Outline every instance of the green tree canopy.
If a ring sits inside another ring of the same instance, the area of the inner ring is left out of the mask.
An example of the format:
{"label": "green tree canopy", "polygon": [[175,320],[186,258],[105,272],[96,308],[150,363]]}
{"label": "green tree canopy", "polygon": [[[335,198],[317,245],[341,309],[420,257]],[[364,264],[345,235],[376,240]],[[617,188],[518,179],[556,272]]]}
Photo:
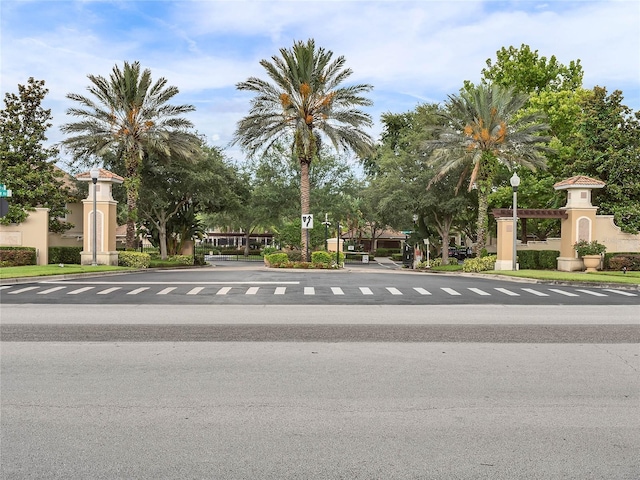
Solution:
{"label": "green tree canopy", "polygon": [[73,226],[59,219],[64,216],[66,203],[71,200],[71,193],[62,180],[63,173],[53,165],[58,152],[56,148],[43,146],[46,140],[45,132],[51,125],[51,110],[42,108],[42,102],[48,92],[43,81],[30,77],[26,85],[18,85],[18,94],[6,92],[4,100],[5,107],[0,111],[0,182],[13,192],[9,202],[9,210],[7,215],[0,220],[4,224],[24,222],[32,210],[37,207],[49,208],[49,230],[55,232],[62,232]]}
{"label": "green tree canopy", "polygon": [[[238,123],[234,142],[238,144],[250,155],[270,149],[278,142],[286,139],[291,141],[292,149],[300,165],[300,214],[310,214],[310,196],[309,167],[316,156],[322,138],[328,138],[336,149],[352,150],[363,157],[372,151],[373,140],[362,128],[373,125],[370,116],[359,109],[373,103],[362,95],[372,89],[371,85],[363,84],[340,86],[352,75],[352,70],[345,67],[346,59],[342,56],[333,59],[333,52],[317,46],[312,38],[306,42],[296,41],[291,49],[280,48],[280,55],[260,62],[271,82],[253,77],[237,85],[237,89],[255,93],[249,114]],[[301,242],[303,246],[303,259],[306,259],[306,234],[301,228]]]}
{"label": "green tree canopy", "polygon": [[124,69],[114,66],[109,78],[88,74],[91,84],[88,88],[91,97],[72,93],[66,96],[80,106],[68,109],[67,113],[80,120],[61,126],[62,133],[71,135],[63,141],[63,145],[72,152],[76,160],[89,164],[93,163],[107,151],[111,150],[124,159],[125,169],[124,177],[127,194],[127,248],[135,248],[135,224],[138,218],[137,207],[144,155],[156,152],[168,158],[188,158],[196,154],[200,144],[199,138],[189,131],[194,125],[181,115],[195,110],[192,105],[172,105],[168,103],[178,92],[178,87],[168,86],[165,77],[153,83],[150,69],[141,70],[140,62],[129,63],[124,61]]}

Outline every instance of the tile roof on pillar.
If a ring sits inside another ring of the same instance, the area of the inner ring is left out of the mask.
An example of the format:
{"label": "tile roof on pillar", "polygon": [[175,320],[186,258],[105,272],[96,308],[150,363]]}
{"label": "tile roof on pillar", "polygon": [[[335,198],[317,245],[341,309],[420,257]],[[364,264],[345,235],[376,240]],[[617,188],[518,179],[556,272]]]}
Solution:
{"label": "tile roof on pillar", "polygon": [[574,176],[554,184],[554,189],[559,190],[559,189],[578,188],[601,188],[605,186],[605,182],[586,176],[580,175],[578,176]]}
{"label": "tile roof on pillar", "polygon": [[[102,180],[108,180],[114,183],[124,183],[124,178],[114,173],[104,169],[100,168],[99,170],[99,174],[98,178]],[[75,176],[77,179],[83,181],[91,181],[91,171],[86,171],[88,172],[83,172]]]}

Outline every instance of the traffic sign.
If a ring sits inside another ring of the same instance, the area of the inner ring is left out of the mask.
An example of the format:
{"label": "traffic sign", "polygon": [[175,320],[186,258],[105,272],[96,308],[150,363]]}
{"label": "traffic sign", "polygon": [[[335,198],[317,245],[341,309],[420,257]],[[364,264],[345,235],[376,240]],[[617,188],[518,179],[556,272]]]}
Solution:
{"label": "traffic sign", "polygon": [[0,184],[0,198],[5,197],[10,197],[12,196],[12,192],[9,188],[8,190],[4,184]]}
{"label": "traffic sign", "polygon": [[312,229],[313,227],[313,214],[303,214],[301,217],[302,229]]}

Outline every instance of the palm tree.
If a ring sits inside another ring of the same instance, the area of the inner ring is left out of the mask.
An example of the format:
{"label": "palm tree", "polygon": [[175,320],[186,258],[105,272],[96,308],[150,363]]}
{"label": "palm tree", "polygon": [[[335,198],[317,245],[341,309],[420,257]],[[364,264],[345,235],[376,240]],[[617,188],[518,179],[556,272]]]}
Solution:
{"label": "palm tree", "polygon": [[142,71],[139,62],[130,63],[125,62],[122,70],[116,65],[108,79],[101,76],[87,75],[92,84],[87,89],[96,98],[91,98],[77,94],[68,94],[67,98],[80,103],[80,107],[68,109],[66,114],[81,118],[77,122],[65,124],[61,128],[62,132],[71,135],[61,143],[73,153],[76,159],[81,159],[88,163],[93,163],[91,158],[102,155],[109,151],[114,151],[118,157],[124,159],[125,171],[125,186],[127,193],[127,225],[126,248],[135,248],[135,224],[137,220],[137,203],[143,160],[148,153],[154,151],[167,158],[174,156],[189,158],[198,150],[200,142],[197,136],[187,131],[193,127],[192,123],[179,115],[195,110],[191,105],[170,106],[167,102],[179,92],[176,86],[166,86],[168,80],[161,78],[153,84],[149,68]]}
{"label": "palm tree", "polygon": [[[372,125],[371,117],[356,107],[372,105],[371,101],[360,95],[372,89],[370,85],[362,84],[346,87],[339,86],[352,74],[352,70],[344,67],[345,59],[341,56],[332,61],[333,52],[316,47],[313,40],[309,39],[306,43],[301,41],[295,42],[292,49],[280,48],[280,55],[260,62],[272,82],[253,77],[237,85],[238,89],[257,93],[252,100],[249,114],[238,123],[233,143],[238,144],[251,155],[271,149],[282,138],[291,142],[293,152],[300,164],[300,192],[301,214],[308,214],[310,195],[309,167],[320,146],[321,134],[329,139],[336,149],[350,150],[362,156],[372,152],[373,140],[361,129]],[[307,243],[304,230],[301,230],[302,259],[307,260]]]}
{"label": "palm tree", "polygon": [[445,127],[437,129],[438,139],[426,142],[431,150],[430,164],[434,166],[437,172],[429,186],[438,181],[454,168],[463,167],[458,187],[469,177],[469,190],[477,188],[478,196],[477,235],[476,254],[485,249],[488,224],[487,220],[488,196],[493,187],[496,174],[501,164],[513,169],[518,165],[532,170],[546,167],[545,154],[552,151],[547,145],[551,137],[541,135],[550,128],[542,122],[539,114],[518,114],[528,99],[528,95],[515,92],[513,88],[508,88],[496,84],[477,86],[456,96],[449,96],[444,116],[446,121]]}

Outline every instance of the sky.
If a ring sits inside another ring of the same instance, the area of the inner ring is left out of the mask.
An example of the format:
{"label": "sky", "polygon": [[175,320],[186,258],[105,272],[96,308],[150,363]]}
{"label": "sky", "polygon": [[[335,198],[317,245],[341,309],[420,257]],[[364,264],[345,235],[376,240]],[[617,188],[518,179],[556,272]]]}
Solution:
{"label": "sky", "polygon": [[53,126],[47,131],[49,145],[64,139],[58,127],[75,119],[65,113],[75,103],[65,98],[68,93],[87,94],[88,74],[108,77],[114,66],[134,61],[151,70],[153,80],[163,77],[181,92],[170,101],[174,104],[192,104],[197,110],[187,115],[209,144],[223,148],[230,158],[241,161],[244,153],[230,145],[237,122],[248,113],[252,94],[236,90],[236,84],[254,76],[268,78],[259,61],[279,54],[280,48],[290,48],[295,41],[313,38],[317,45],[345,58],[353,73],[345,84],[368,83],[374,87],[368,95],[374,105],[365,109],[375,123],[369,133],[377,139],[381,132],[381,114],[406,112],[425,102],[442,102],[460,89],[466,79],[478,84],[487,59],[495,60],[497,51],[503,47],[527,45],[549,59],[553,54],[562,65],[580,59],[584,72],[584,87],[605,86],[609,92],[621,89],[627,106],[640,111],[640,2],[636,0],[600,1],[523,1],[429,0],[415,1],[323,0],[181,1],[165,0],[112,1],[2,0],[0,4],[0,93],[17,92],[17,84],[26,84],[29,77],[44,81],[49,92],[42,106],[51,109]]}

